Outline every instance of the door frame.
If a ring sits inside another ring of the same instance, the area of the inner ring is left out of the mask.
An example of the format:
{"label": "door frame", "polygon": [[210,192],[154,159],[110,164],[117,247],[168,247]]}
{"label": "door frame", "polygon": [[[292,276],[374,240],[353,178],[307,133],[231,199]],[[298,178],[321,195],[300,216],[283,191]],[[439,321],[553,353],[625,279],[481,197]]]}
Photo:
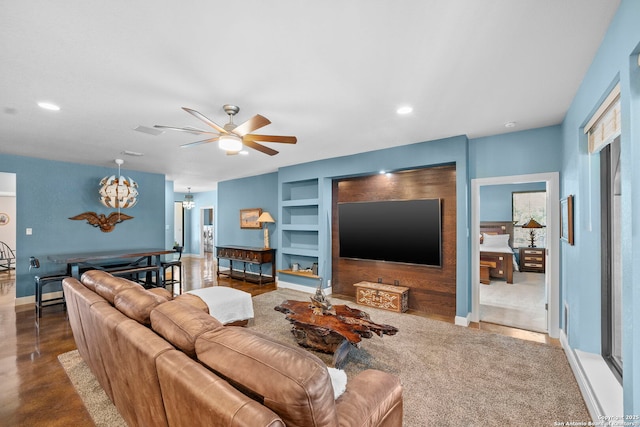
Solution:
{"label": "door frame", "polygon": [[200,258],[205,256],[204,246],[205,246],[204,240],[203,234],[204,236],[204,211],[211,209],[213,218],[212,225],[214,228],[213,232],[214,242],[213,242],[215,247],[216,228],[215,230],[215,211],[214,206],[204,206],[199,209],[199,252]]}
{"label": "door frame", "polygon": [[480,288],[479,265],[480,253],[479,249],[480,221],[480,187],[491,185],[518,184],[524,183],[545,182],[547,195],[546,207],[547,213],[547,225],[545,281],[548,308],[547,323],[548,335],[553,338],[559,338],[560,304],[560,266],[559,259],[560,239],[559,176],[558,172],[471,179],[471,280],[472,296],[471,321],[480,322],[479,316],[480,306],[479,298]]}

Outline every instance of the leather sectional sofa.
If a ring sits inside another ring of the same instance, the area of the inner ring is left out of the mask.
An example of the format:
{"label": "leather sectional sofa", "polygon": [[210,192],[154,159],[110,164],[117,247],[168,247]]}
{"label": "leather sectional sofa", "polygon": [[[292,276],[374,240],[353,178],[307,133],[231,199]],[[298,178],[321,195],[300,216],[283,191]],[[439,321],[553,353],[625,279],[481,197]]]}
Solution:
{"label": "leather sectional sofa", "polygon": [[397,378],[381,371],[367,370],[348,380],[346,391],[335,400],[328,370],[321,360],[308,351],[281,343],[247,328],[223,325],[207,313],[207,306],[198,296],[186,294],[173,298],[170,292],[160,288],[148,290],[133,282],[97,270],[86,272],[79,281],[70,277],[64,280],[63,285],[70,323],[79,352],[129,426],[401,426],[403,413],[402,388]]}

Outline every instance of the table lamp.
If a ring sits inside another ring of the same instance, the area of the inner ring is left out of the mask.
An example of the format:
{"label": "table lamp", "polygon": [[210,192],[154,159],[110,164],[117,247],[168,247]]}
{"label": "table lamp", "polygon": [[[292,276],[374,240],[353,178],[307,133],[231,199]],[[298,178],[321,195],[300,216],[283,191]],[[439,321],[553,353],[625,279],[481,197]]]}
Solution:
{"label": "table lamp", "polygon": [[535,237],[536,239],[535,233],[535,229],[543,228],[544,226],[542,225],[532,218],[531,217],[530,221],[520,227],[527,229],[531,229],[529,230],[530,236],[530,243],[529,247],[535,248]]}
{"label": "table lamp", "polygon": [[[275,223],[275,221],[271,215],[269,214],[271,213],[264,211],[259,217],[257,221],[262,224],[263,223]],[[267,224],[263,224],[264,230],[264,248],[269,248],[269,237],[268,228]]]}

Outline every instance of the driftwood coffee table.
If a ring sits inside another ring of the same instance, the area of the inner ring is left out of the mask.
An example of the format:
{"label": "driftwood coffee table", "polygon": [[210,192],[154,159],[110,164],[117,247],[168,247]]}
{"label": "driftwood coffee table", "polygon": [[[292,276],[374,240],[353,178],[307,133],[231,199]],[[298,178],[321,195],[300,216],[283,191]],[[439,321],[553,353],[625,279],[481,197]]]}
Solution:
{"label": "driftwood coffee table", "polygon": [[286,300],[273,309],[286,314],[286,319],[292,323],[292,332],[299,345],[326,353],[334,355],[334,366],[340,368],[352,345],[358,347],[362,338],[371,338],[374,333],[381,337],[385,334],[394,335],[399,331],[395,326],[373,323],[366,312],[343,305],[334,305],[330,311],[324,314],[318,314],[314,312],[312,304],[308,302]]}

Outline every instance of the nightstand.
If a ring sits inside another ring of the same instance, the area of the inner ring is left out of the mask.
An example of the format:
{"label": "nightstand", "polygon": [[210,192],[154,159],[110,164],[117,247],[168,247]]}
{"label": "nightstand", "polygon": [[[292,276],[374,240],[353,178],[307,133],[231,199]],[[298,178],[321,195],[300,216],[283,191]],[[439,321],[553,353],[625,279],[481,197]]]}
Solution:
{"label": "nightstand", "polygon": [[528,272],[545,273],[545,248],[541,248],[521,247],[519,250],[519,267],[521,272]]}

